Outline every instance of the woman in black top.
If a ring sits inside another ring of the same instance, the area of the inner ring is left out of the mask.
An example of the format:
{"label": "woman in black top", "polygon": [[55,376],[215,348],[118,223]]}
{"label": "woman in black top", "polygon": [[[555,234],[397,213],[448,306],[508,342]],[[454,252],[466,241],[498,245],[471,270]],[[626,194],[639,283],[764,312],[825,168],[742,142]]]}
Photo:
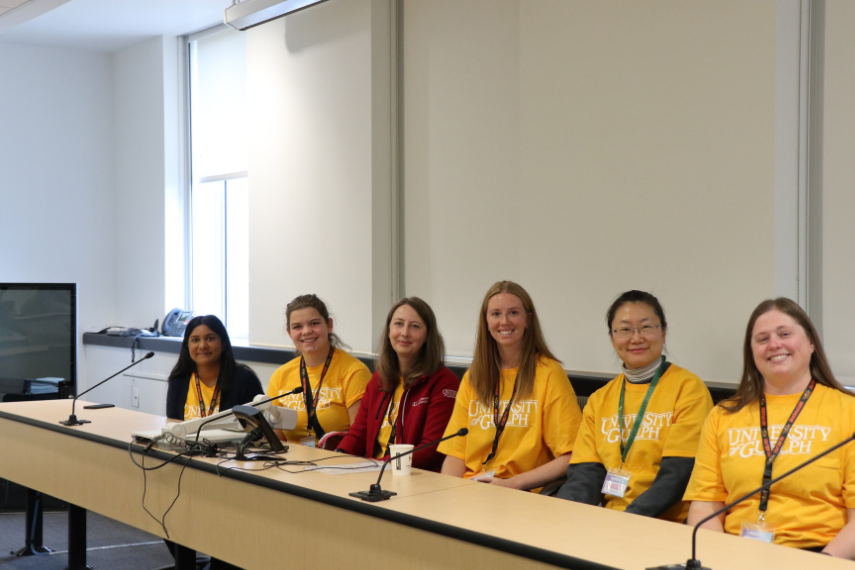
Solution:
{"label": "woman in black top", "polygon": [[[186,327],[178,361],[169,376],[166,411],[168,418],[182,421],[202,417],[230,409],[234,406],[250,402],[256,395],[264,394],[260,381],[250,368],[236,362],[228,334],[223,324],[215,315],[193,317]],[[239,570],[237,567],[216,559],[211,559],[210,570]],[[175,556],[175,545],[169,541],[164,541]]]}
{"label": "woman in black top", "polygon": [[219,411],[225,411],[236,405],[248,403],[256,396],[264,393],[260,381],[250,367],[236,363],[228,334],[223,324],[215,315],[194,317],[187,325],[178,360],[169,377],[166,410],[167,417],[181,421],[210,415]]}

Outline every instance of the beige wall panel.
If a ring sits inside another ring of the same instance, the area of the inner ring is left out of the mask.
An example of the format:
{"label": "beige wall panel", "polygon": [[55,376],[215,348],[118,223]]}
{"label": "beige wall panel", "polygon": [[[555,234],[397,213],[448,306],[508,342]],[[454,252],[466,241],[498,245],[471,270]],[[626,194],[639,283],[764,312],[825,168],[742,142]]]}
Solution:
{"label": "beige wall panel", "polygon": [[370,351],[374,342],[371,326],[372,273],[371,4],[369,0],[334,0],[247,31],[250,213],[250,342],[264,345],[293,346],[284,329],[284,310],[287,302],[299,294],[316,293],[327,302],[336,322],[336,332],[357,351]]}
{"label": "beige wall panel", "polygon": [[404,173],[406,294],[421,296],[434,307],[449,354],[471,356],[478,311],[484,293],[493,282],[503,279],[519,280],[520,239],[525,228],[520,217],[519,188],[519,9],[516,0],[420,0],[404,2]]}
{"label": "beige wall panel", "polygon": [[570,370],[615,371],[618,365],[607,338],[603,315],[614,296],[629,288],[649,289],[663,301],[670,326],[668,344],[673,360],[709,380],[736,381],[741,365],[740,347],[744,324],[756,302],[774,294],[774,254],[775,2],[579,1],[472,2],[407,2],[405,17],[405,164],[407,293],[423,295],[433,303],[452,354],[471,355],[479,302],[488,285],[499,278],[517,279],[532,293],[551,346]]}
{"label": "beige wall panel", "polygon": [[855,21],[855,3],[847,0],[828,0],[826,4],[826,24],[824,110],[823,135],[823,260],[823,338],[832,368],[839,379],[848,385],[855,385],[855,351],[853,347],[851,331],[855,309],[855,225],[852,220],[855,213],[855,103],[855,68],[855,37],[852,32]]}

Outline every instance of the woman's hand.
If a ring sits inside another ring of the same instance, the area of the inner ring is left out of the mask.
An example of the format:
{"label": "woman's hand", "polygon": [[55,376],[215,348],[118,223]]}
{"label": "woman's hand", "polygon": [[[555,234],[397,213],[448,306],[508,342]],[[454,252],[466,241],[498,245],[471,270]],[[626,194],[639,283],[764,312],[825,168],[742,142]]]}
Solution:
{"label": "woman's hand", "polygon": [[509,478],[505,479],[493,477],[479,477],[476,481],[490,484],[513,489],[521,490],[523,488],[518,484],[518,480],[514,477]]}

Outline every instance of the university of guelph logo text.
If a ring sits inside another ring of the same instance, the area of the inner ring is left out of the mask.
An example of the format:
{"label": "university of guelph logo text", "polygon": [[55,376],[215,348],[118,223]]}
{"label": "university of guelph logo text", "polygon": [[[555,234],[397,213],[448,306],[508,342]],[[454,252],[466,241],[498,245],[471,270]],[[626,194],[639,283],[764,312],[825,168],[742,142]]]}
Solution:
{"label": "university of guelph logo text", "polygon": [[[658,413],[646,412],[642,423],[635,437],[635,441],[642,441],[646,440],[655,441],[659,439],[661,428],[670,426],[673,412]],[[622,439],[626,441],[634,424],[637,414],[628,415],[624,415],[622,419],[622,426],[618,422],[618,414],[613,416],[601,419],[601,431],[604,435],[607,442],[611,443],[615,443]]]}
{"label": "university of guelph logo text", "polygon": [[[524,400],[512,404],[505,427],[529,427],[529,419],[531,414],[538,415],[538,400]],[[476,400],[471,400],[469,406],[470,427],[480,426],[481,429],[486,430],[496,426],[493,421],[493,404],[485,405]],[[504,413],[505,408],[508,404],[508,401],[501,401],[499,406],[500,416]]]}
{"label": "university of guelph logo text", "polygon": [[[200,406],[197,404],[193,405],[189,405],[185,404],[185,418],[188,419],[202,418],[202,415],[200,411]],[[219,413],[219,403],[215,408],[214,413]],[[209,408],[205,407],[205,413],[207,414]]]}
{"label": "university of guelph logo text", "polygon": [[[791,454],[796,455],[810,455],[812,443],[817,440],[826,441],[831,431],[831,427],[815,425],[811,426],[793,426],[790,431],[779,455]],[[728,430],[729,455],[745,458],[756,456],[765,456],[760,427],[752,427],[748,428],[732,428]],[[770,443],[773,448],[783,429],[783,425],[773,425],[768,428]]]}
{"label": "university of guelph logo text", "polygon": [[[314,404],[316,409],[319,410],[330,408],[333,402],[341,399],[341,388],[336,388],[322,387],[319,393],[313,393],[314,397]],[[306,411],[305,401],[302,394],[294,394],[275,401],[280,405],[299,411]],[[280,389],[280,394],[286,393],[290,390],[284,389]]]}

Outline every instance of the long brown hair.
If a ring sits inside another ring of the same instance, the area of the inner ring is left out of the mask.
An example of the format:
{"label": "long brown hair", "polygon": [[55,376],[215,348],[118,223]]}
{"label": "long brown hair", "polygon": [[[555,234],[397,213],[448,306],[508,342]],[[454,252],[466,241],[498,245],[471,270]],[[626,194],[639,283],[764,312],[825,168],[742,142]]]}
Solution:
{"label": "long brown hair", "polygon": [[514,295],[520,299],[528,317],[528,324],[523,334],[517,392],[519,398],[528,398],[533,391],[538,357],[544,357],[559,361],[548,348],[531,298],[522,286],[510,281],[500,281],[491,286],[484,298],[479,319],[473,363],[469,370],[469,381],[480,402],[486,405],[491,402],[500,379],[501,358],[497,344],[489,330],[487,322],[487,312],[490,299],[498,294],[505,293]]}
{"label": "long brown hair", "polygon": [[391,309],[388,314],[379,344],[378,356],[375,363],[375,369],[379,376],[381,389],[386,392],[393,392],[397,387],[402,374],[397,354],[392,347],[389,335],[392,319],[397,309],[405,305],[413,308],[425,324],[426,330],[426,336],[425,341],[420,350],[416,361],[403,380],[406,388],[423,376],[428,376],[440,370],[444,365],[444,341],[437,327],[435,315],[430,306],[424,301],[417,297],[402,298]]}
{"label": "long brown hair", "polygon": [[850,394],[835,378],[830,368],[818,334],[809,317],[798,304],[788,298],[781,297],[762,301],[753,312],[749,320],[746,330],[743,349],[743,371],[741,380],[734,396],[718,404],[731,414],[759,400],[764,388],[764,380],[754,360],[751,342],[755,323],[760,316],[772,310],[777,310],[791,317],[804,330],[809,341],[813,344],[814,350],[811,356],[809,367],[812,378],[818,383],[845,393]]}
{"label": "long brown hair", "polygon": [[[286,328],[290,329],[290,316],[294,311],[313,307],[328,324],[330,320],[329,312],[324,302],[314,294],[307,294],[295,297],[286,307]],[[333,347],[342,349],[348,348],[335,333],[330,332],[328,336],[329,343]],[[299,349],[296,353],[299,354]]]}

